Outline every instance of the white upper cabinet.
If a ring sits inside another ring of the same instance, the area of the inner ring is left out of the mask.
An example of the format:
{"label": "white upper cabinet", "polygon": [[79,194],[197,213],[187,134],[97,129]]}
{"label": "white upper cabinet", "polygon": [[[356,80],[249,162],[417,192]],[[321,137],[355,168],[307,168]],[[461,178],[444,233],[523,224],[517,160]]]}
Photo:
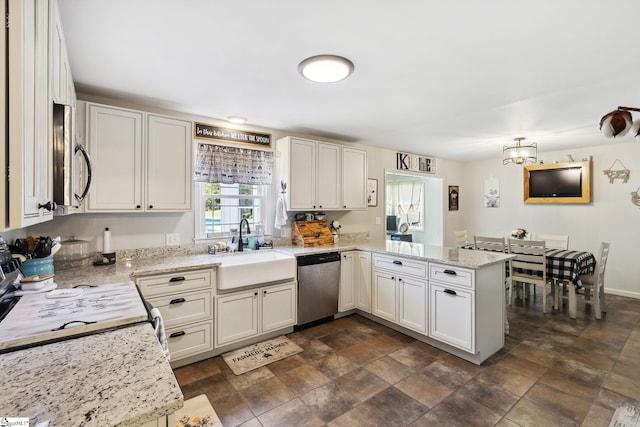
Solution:
{"label": "white upper cabinet", "polygon": [[52,172],[51,115],[52,109],[49,96],[48,73],[49,9],[47,0],[9,0],[8,5],[9,24],[8,35],[8,87],[9,169],[9,227],[14,228],[22,228],[52,219]]}
{"label": "white upper cabinet", "polygon": [[87,103],[87,136],[89,152],[92,158],[94,183],[88,199],[87,211],[101,212],[162,211],[187,211],[191,209],[192,167],[192,153],[191,122],[127,109],[91,103]]}
{"label": "white upper cabinet", "polygon": [[338,209],[342,206],[340,198],[341,192],[342,173],[341,166],[341,146],[333,144],[318,142],[317,147],[318,158],[317,167],[317,180],[316,184],[317,192],[317,209]]}
{"label": "white upper cabinet", "polygon": [[142,152],[143,128],[143,112],[87,103],[87,139],[88,149],[92,160],[93,184],[88,198],[87,211],[143,211],[142,188],[143,171]]}
{"label": "white upper cabinet", "polygon": [[57,1],[50,1],[50,35],[49,58],[51,95],[53,102],[68,105],[75,106],[75,92],[66,47],[61,18],[59,14],[58,5]]}
{"label": "white upper cabinet", "polygon": [[342,152],[342,182],[343,208],[348,209],[365,209],[367,205],[367,154],[365,150],[356,149],[348,147],[343,147]]}
{"label": "white upper cabinet", "polygon": [[150,114],[147,116],[148,130],[147,150],[146,157],[147,170],[146,177],[146,209],[151,210],[176,211],[187,211],[191,209],[192,169],[192,155],[191,122]]}
{"label": "white upper cabinet", "polygon": [[341,145],[316,141],[294,137],[287,137],[277,141],[276,151],[278,163],[279,180],[287,185],[285,197],[288,209],[293,211],[310,210],[324,210],[363,209],[367,207],[366,198],[366,151],[345,147]]}

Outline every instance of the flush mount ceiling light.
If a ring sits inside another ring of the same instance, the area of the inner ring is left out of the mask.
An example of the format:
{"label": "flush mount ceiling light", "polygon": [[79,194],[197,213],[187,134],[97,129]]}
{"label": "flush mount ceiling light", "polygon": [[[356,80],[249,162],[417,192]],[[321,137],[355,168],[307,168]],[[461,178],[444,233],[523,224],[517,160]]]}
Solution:
{"label": "flush mount ceiling light", "polygon": [[537,160],[537,143],[532,143],[528,145],[521,145],[521,141],[527,139],[523,137],[518,137],[513,139],[517,144],[514,146],[503,146],[503,165],[511,163],[521,165],[527,163],[535,163]]}
{"label": "flush mount ceiling light", "polygon": [[235,124],[242,124],[247,123],[247,119],[245,117],[237,116],[230,116],[227,118],[227,122],[228,121]]}
{"label": "flush mount ceiling light", "polygon": [[610,138],[621,137],[626,135],[630,130],[635,138],[640,136],[640,119],[633,122],[631,111],[636,112],[640,112],[640,108],[627,107],[619,106],[618,108],[602,117],[600,121],[600,129],[605,137]]}
{"label": "flush mount ceiling light", "polygon": [[303,60],[298,66],[298,70],[304,78],[315,82],[326,83],[337,82],[345,79],[354,71],[354,64],[349,60],[343,57],[334,55],[317,55]]}

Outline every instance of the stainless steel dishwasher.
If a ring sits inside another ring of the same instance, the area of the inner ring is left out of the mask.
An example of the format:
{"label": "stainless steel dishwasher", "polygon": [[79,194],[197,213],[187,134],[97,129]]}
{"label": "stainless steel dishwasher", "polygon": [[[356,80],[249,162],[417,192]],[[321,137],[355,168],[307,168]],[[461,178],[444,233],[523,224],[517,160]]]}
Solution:
{"label": "stainless steel dishwasher", "polygon": [[325,253],[297,257],[298,267],[298,326],[334,316],[338,311],[338,303],[340,272],[340,256],[338,252]]}

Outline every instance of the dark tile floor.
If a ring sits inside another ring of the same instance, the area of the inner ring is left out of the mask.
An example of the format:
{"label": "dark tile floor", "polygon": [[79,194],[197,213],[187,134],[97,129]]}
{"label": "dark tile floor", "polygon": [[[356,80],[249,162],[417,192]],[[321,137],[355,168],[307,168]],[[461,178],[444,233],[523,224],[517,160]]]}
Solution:
{"label": "dark tile floor", "polygon": [[519,301],[507,309],[511,332],[506,338],[504,349],[479,366],[470,363],[357,315],[353,315],[291,334],[290,338],[304,348],[304,352],[239,376],[234,375],[219,356],[174,370],[186,399],[205,392],[224,426],[584,426],[608,426],[616,407],[626,403],[640,405],[640,300],[608,295],[608,312],[600,322],[593,319],[589,306],[579,301],[577,320],[569,319],[566,307],[552,314],[542,315],[540,300],[535,304]]}

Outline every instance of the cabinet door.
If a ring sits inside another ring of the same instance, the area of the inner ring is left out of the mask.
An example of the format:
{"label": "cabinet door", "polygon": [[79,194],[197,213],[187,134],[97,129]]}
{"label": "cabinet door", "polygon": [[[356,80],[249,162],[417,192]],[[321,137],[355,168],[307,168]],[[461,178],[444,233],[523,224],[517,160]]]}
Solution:
{"label": "cabinet door", "polygon": [[472,291],[430,282],[429,309],[429,335],[433,338],[474,354],[475,350],[474,321],[475,316],[474,309],[474,297]]}
{"label": "cabinet door", "polygon": [[261,289],[262,297],[262,334],[294,325],[297,319],[296,308],[296,283],[284,285]]}
{"label": "cabinet door", "polygon": [[342,170],[343,174],[342,181],[342,186],[343,208],[350,209],[365,209],[367,206],[367,160],[366,151],[358,149],[343,147],[342,154]]}
{"label": "cabinet door", "polygon": [[69,85],[73,84],[66,48],[62,24],[57,1],[53,1],[49,3],[51,8],[50,14],[49,53],[49,63],[50,71],[49,76],[50,80],[51,94],[54,102],[68,105],[72,105],[72,100],[69,91]]}
{"label": "cabinet door", "polygon": [[192,164],[192,153],[191,122],[149,114],[147,118],[148,122],[148,137],[146,157],[146,200],[145,209],[156,211],[186,211],[191,210]]}
{"label": "cabinet door", "polygon": [[372,314],[391,321],[396,322],[397,320],[397,304],[396,281],[396,277],[384,272],[375,271],[373,277],[373,295]]}
{"label": "cabinet door", "polygon": [[399,295],[399,314],[398,323],[408,328],[424,334],[427,334],[427,281],[404,277],[398,278]]}
{"label": "cabinet door", "polygon": [[318,160],[317,165],[317,209],[337,209],[341,207],[341,196],[342,191],[341,184],[341,170],[342,166],[341,161],[341,146],[332,144],[318,142],[317,151]]}
{"label": "cabinet door", "polygon": [[88,138],[88,148],[93,162],[93,180],[92,189],[88,198],[87,211],[139,211],[143,210],[142,201],[142,170],[143,112],[87,103]]}
{"label": "cabinet door", "polygon": [[48,2],[44,0],[10,0],[8,13],[11,18],[8,33],[8,110],[12,113],[8,116],[9,138],[9,227],[14,228],[22,228],[52,219],[52,212],[40,207],[52,199],[51,175],[52,171],[52,146],[50,142],[51,108],[48,89],[48,51],[49,27]]}
{"label": "cabinet door", "polygon": [[340,265],[340,276],[339,309],[340,312],[348,311],[355,308],[355,290],[356,282],[355,278],[356,270],[355,260],[356,260],[355,252],[343,252]]}
{"label": "cabinet door", "polygon": [[257,290],[216,297],[216,347],[258,335],[258,290]]}
{"label": "cabinet door", "polygon": [[290,182],[289,180],[290,203],[289,210],[316,209],[316,154],[317,144],[313,141],[294,138],[290,138]]}
{"label": "cabinet door", "polygon": [[356,309],[357,308],[370,314],[371,311],[371,254],[366,252],[361,252],[357,252],[355,267],[356,271],[355,278]]}

